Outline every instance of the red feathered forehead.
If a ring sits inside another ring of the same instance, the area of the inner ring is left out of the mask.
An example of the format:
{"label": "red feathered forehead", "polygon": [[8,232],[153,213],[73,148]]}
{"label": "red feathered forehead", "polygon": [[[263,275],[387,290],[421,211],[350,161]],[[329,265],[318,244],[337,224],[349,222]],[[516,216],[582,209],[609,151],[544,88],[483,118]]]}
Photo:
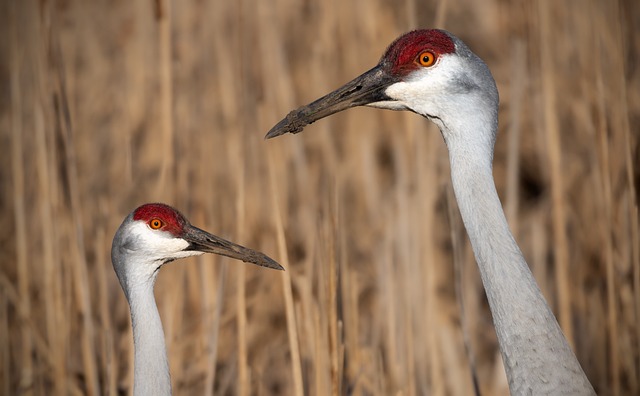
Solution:
{"label": "red feathered forehead", "polygon": [[407,67],[413,68],[415,58],[423,51],[427,50],[431,51],[438,55],[446,54],[455,52],[455,44],[448,34],[443,31],[435,29],[424,29],[412,31],[403,35],[398,38],[389,46],[382,59],[384,61],[389,63],[393,72],[400,74],[407,70]]}
{"label": "red feathered forehead", "polygon": [[160,219],[163,223],[162,230],[172,233],[173,235],[180,236],[184,230],[184,226],[188,223],[184,216],[176,210],[168,205],[157,203],[147,204],[138,207],[133,214],[133,220],[138,221],[138,220],[147,222],[153,219]]}

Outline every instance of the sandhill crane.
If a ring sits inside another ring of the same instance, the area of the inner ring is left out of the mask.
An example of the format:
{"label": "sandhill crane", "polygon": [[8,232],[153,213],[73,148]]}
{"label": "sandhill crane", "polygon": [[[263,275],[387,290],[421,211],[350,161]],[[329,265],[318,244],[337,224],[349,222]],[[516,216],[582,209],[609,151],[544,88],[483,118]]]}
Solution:
{"label": "sandhill crane", "polygon": [[555,317],[546,302],[509,228],[497,194],[492,174],[492,161],[498,123],[498,94],[495,82],[486,64],[458,38],[443,30],[417,30],[402,35],[392,43],[376,66],[340,88],[309,104],[291,112],[266,134],[267,139],[287,133],[298,133],[307,125],[319,119],[355,106],[368,106],[385,109],[413,111],[429,119],[439,127],[448,149],[453,187],[464,224],[470,239],[490,306],[511,393],[515,395],[529,394],[595,394],[593,389],[563,334]]}
{"label": "sandhill crane", "polygon": [[171,395],[171,383],[162,324],[153,294],[153,288],[159,269],[166,263],[182,258],[209,253],[214,253],[273,269],[284,270],[279,264],[262,253],[246,248],[213,235],[191,225],[183,215],[168,205],[155,203],[142,205],[127,216],[115,234],[112,245],[112,263],[130,307],[134,344],[134,395]]}

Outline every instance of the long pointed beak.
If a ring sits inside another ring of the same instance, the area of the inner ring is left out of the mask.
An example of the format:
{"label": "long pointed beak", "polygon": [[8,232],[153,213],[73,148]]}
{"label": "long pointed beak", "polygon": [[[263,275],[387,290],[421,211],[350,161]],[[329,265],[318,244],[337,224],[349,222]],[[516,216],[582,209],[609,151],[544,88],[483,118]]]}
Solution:
{"label": "long pointed beak", "polygon": [[304,127],[320,119],[352,107],[361,106],[377,102],[391,100],[385,95],[384,90],[395,81],[393,77],[383,69],[380,64],[336,90],[309,104],[292,111],[266,134],[265,139],[269,139],[287,133],[295,134],[301,132]]}
{"label": "long pointed beak", "polygon": [[242,246],[216,236],[191,225],[185,226],[185,233],[181,236],[190,244],[187,250],[192,250],[216,254],[229,257],[264,267],[280,270],[285,269],[275,261],[262,253]]}

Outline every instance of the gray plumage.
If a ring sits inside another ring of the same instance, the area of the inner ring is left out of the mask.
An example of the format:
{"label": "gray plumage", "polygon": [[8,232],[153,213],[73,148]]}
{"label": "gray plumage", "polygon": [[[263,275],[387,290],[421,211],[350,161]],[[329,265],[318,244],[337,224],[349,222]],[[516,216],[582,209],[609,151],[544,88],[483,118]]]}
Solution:
{"label": "gray plumage", "polygon": [[509,228],[497,194],[492,174],[493,153],[498,124],[498,92],[493,78],[486,64],[455,36],[442,30],[420,30],[405,34],[391,44],[377,66],[331,93],[292,112],[267,133],[267,139],[289,132],[298,133],[305,126],[319,119],[351,107],[363,105],[392,110],[409,110],[427,117],[439,127],[448,149],[453,187],[464,224],[470,239],[490,306],[511,393],[515,395],[591,395],[595,393],[544,298]]}

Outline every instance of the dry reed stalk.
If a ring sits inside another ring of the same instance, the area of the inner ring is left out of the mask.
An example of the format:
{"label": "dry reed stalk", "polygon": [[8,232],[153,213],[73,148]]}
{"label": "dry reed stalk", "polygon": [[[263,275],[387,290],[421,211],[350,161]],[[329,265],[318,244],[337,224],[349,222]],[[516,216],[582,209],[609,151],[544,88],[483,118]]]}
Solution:
{"label": "dry reed stalk", "polygon": [[[99,390],[97,368],[95,363],[93,315],[89,290],[89,279],[85,254],[83,222],[80,198],[76,155],[73,143],[73,132],[71,122],[71,115],[67,97],[64,66],[61,49],[58,40],[55,21],[52,25],[50,38],[53,67],[56,73],[54,90],[50,93],[57,101],[56,122],[62,136],[65,157],[64,158],[70,203],[71,220],[73,228],[75,242],[71,246],[73,280],[78,313],[82,321],[81,346],[86,379],[85,378],[86,390],[89,395],[99,395]],[[55,16],[51,17],[55,20]]]}
{"label": "dry reed stalk", "polygon": [[[238,130],[229,140],[231,145],[230,150],[233,160],[233,175],[236,182],[235,209],[236,237],[241,244],[244,240],[245,236],[246,208],[246,199],[245,195],[246,185],[246,151],[244,141],[248,126],[244,118],[240,118],[238,114],[232,114],[231,117],[238,117]],[[246,269],[244,265],[236,269],[236,307],[238,338],[238,395],[243,396],[248,396],[251,391],[250,375],[248,362],[246,300]],[[236,78],[239,80],[238,86],[242,89],[237,98],[239,105],[238,111],[243,112],[247,110],[248,100],[245,88],[249,79],[246,63],[238,58],[238,64],[240,65],[239,74]],[[236,36],[239,44],[244,47],[249,40],[245,31],[251,24],[251,20],[245,21],[243,12],[246,3],[240,0],[236,6],[241,11],[237,13],[241,16],[237,26]]]}
{"label": "dry reed stalk", "polygon": [[[343,387],[345,389],[353,389],[357,385],[359,374],[365,362],[362,362],[358,345],[358,316],[357,295],[359,291],[357,277],[353,274],[351,269],[343,268],[341,274],[340,291],[342,299],[344,330],[344,346],[345,366],[343,372],[343,378],[347,379]],[[339,234],[336,236],[338,239],[339,260],[343,263],[347,263],[344,235]],[[344,221],[342,217],[338,216],[341,223]]]}
{"label": "dry reed stalk", "polygon": [[[441,350],[439,346],[438,337],[440,327],[438,317],[439,300],[437,292],[437,286],[433,253],[435,250],[433,244],[433,236],[432,229],[435,199],[436,198],[435,189],[427,189],[430,193],[423,192],[423,220],[425,225],[423,228],[423,256],[425,264],[424,280],[426,300],[425,302],[424,321],[428,330],[426,335],[427,339],[428,372],[429,386],[434,395],[441,395],[445,393],[445,384],[441,375],[443,369],[441,365],[440,354]],[[435,152],[432,148],[429,152]],[[430,149],[435,146],[429,145]]]}
{"label": "dry reed stalk", "polygon": [[540,218],[534,217],[530,224],[531,232],[530,230],[532,249],[533,252],[531,265],[534,276],[538,282],[543,295],[548,295],[547,284],[548,286],[547,277],[548,279],[545,253],[548,251],[547,240],[544,235],[544,226]]}
{"label": "dry reed stalk", "polygon": [[[15,229],[16,257],[16,272],[21,303],[18,317],[21,329],[22,337],[19,354],[20,358],[19,387],[23,390],[25,395],[33,395],[33,363],[31,355],[33,349],[31,332],[27,322],[32,315],[31,308],[29,254],[28,256],[27,244],[25,186],[23,146],[22,141],[24,133],[22,119],[22,106],[23,98],[21,94],[20,84],[22,52],[18,40],[17,16],[16,4],[11,2],[10,32],[11,84],[10,88],[11,100],[11,143],[13,195]],[[7,391],[9,384],[9,376],[5,380]],[[9,367],[7,363],[7,377],[9,374]],[[10,339],[7,331],[6,341]],[[8,354],[8,344],[6,349]]]}
{"label": "dry reed stalk", "polygon": [[414,169],[409,170],[414,172],[417,185],[418,212],[413,216],[420,223],[417,242],[420,247],[418,254],[423,267],[423,274],[421,282],[423,286],[424,309],[422,313],[422,319],[425,341],[426,377],[424,385],[435,395],[445,394],[447,386],[442,375],[443,370],[441,357],[442,351],[439,341],[439,334],[443,327],[440,316],[442,302],[438,295],[438,283],[437,248],[434,242],[437,234],[436,216],[438,196],[442,186],[438,176],[438,164],[442,162],[443,150],[439,149],[442,145],[440,133],[436,129],[417,117],[410,115],[404,119],[407,134],[413,134],[413,144],[415,148],[415,162]]}
{"label": "dry reed stalk", "polygon": [[[330,392],[326,385],[327,381],[324,378],[324,370],[326,362],[322,340],[316,333],[313,337],[314,343],[314,373],[315,389],[316,395],[328,395]],[[322,328],[322,323],[318,309],[313,309],[312,314],[313,328],[317,330]]]}
{"label": "dry reed stalk", "polygon": [[[339,295],[341,304],[342,340],[342,362],[341,372],[343,393],[353,393],[358,381],[358,373],[362,368],[364,362],[360,362],[358,346],[358,315],[357,294],[359,290],[357,280],[348,264],[347,248],[348,242],[345,234],[338,232],[333,236],[336,247],[336,258],[339,263],[343,263],[340,269]],[[332,215],[334,219],[334,231],[346,228],[342,204],[339,200],[339,182],[334,178],[336,187],[333,196],[335,200]]]}
{"label": "dry reed stalk", "polygon": [[436,13],[433,20],[433,26],[437,28],[445,28],[448,8],[449,2],[448,0],[439,1],[436,9]]}
{"label": "dry reed stalk", "polygon": [[323,279],[320,275],[324,274],[324,265],[317,265],[318,248],[317,237],[315,231],[311,239],[307,239],[305,242],[310,254],[303,264],[302,273],[307,274],[299,283],[301,294],[300,308],[296,311],[296,322],[303,325],[297,335],[299,347],[300,362],[304,359],[312,360],[312,367],[307,375],[312,379],[308,387],[310,394],[314,394],[311,390],[315,390],[316,395],[330,395],[332,385],[330,380],[329,363],[328,330],[326,324],[326,310],[322,309],[322,304],[324,300],[318,301],[316,289]]}
{"label": "dry reed stalk", "polygon": [[[419,28],[417,25],[417,11],[416,0],[406,0],[405,8],[406,10],[406,24],[407,28],[413,30]],[[441,12],[446,11],[443,6],[439,7]],[[442,5],[445,2],[441,2]]]}
{"label": "dry reed stalk", "polygon": [[573,325],[571,307],[571,293],[573,287],[569,277],[570,266],[569,259],[568,242],[566,232],[566,215],[564,189],[565,184],[563,180],[564,169],[561,156],[561,144],[556,99],[556,83],[554,59],[553,39],[551,33],[551,20],[552,10],[548,0],[538,1],[539,8],[540,60],[543,102],[544,126],[550,169],[552,209],[553,214],[552,220],[554,243],[554,257],[559,321],[569,344],[574,347]]}
{"label": "dry reed stalk", "polygon": [[[624,37],[621,25],[617,22],[622,21],[623,15],[621,11],[620,1],[614,1],[613,6],[614,34],[615,45],[614,50],[617,55],[618,66],[617,81],[620,94],[618,101],[620,105],[621,123],[625,153],[625,174],[629,198],[627,211],[630,219],[630,232],[628,245],[631,251],[631,262],[632,268],[636,318],[635,322],[636,370],[637,379],[640,379],[640,364],[637,360],[640,355],[640,234],[639,230],[640,218],[638,207],[638,200],[636,194],[638,186],[634,183],[634,174],[638,169],[638,165],[634,163],[632,151],[634,146],[631,137],[630,112],[628,106],[629,95],[627,87],[625,64]],[[635,149],[638,150],[638,135],[635,134]],[[620,391],[617,381],[614,385],[614,390]],[[636,159],[639,154],[636,152]]]}
{"label": "dry reed stalk", "polygon": [[173,120],[173,107],[172,36],[172,7],[168,0],[155,0],[155,16],[158,32],[158,58],[160,94],[158,99],[160,136],[162,155],[160,174],[157,183],[157,191],[155,195],[165,202],[173,202],[175,197],[171,188],[173,179],[172,174],[174,170],[174,153],[172,148],[174,143]]}
{"label": "dry reed stalk", "polygon": [[[629,254],[628,259],[630,270],[633,274],[632,288],[635,289],[635,306],[636,318],[635,323],[636,337],[634,342],[636,349],[635,357],[630,358],[628,366],[632,364],[630,360],[635,360],[636,370],[626,369],[626,376],[633,378],[632,387],[635,393],[639,392],[640,383],[640,375],[634,376],[640,373],[640,362],[638,356],[640,356],[640,314],[637,313],[640,301],[640,235],[639,231],[640,219],[638,209],[637,186],[634,180],[634,171],[637,179],[638,166],[636,161],[634,168],[633,156],[638,157],[638,134],[632,132],[631,120],[635,118],[629,107],[630,101],[630,93],[634,90],[624,77],[629,74],[625,66],[630,55],[625,50],[626,39],[620,24],[628,16],[628,10],[622,10],[620,2],[616,1],[613,9],[614,39],[614,48],[617,73],[613,74],[617,77],[618,94],[615,101],[620,102],[619,111],[620,120],[621,138],[625,154],[622,173],[626,175],[626,187],[628,198],[624,204],[625,218],[629,220],[629,227],[624,228],[621,237],[626,240],[625,249]],[[630,4],[626,4],[626,8],[633,8]],[[624,367],[619,367],[622,372]]]}
{"label": "dry reed stalk", "polygon": [[[51,378],[54,395],[62,395],[67,392],[68,386],[65,354],[66,338],[64,332],[63,321],[60,317],[62,302],[60,287],[60,268],[55,264],[59,263],[55,241],[56,229],[53,225],[53,205],[55,201],[52,193],[51,178],[49,173],[52,168],[47,146],[43,104],[45,96],[42,88],[38,87],[41,92],[33,108],[37,169],[37,175],[39,186],[40,229],[43,243],[42,256],[42,287],[44,298],[44,304],[47,341],[51,349],[52,363],[52,370],[54,374]],[[41,84],[45,82],[44,73],[42,69],[43,65],[38,63]]]}
{"label": "dry reed stalk", "polygon": [[[287,247],[282,218],[280,210],[278,193],[275,172],[275,167],[272,153],[270,150],[267,155],[268,160],[270,192],[273,209],[273,220],[275,225],[278,251],[278,256],[282,265],[285,269],[282,273],[282,280],[283,294],[285,302],[285,310],[287,321],[287,331],[291,356],[292,370],[292,375],[294,387],[293,391],[296,396],[303,396],[304,392],[299,343],[299,337],[297,329],[297,321],[294,309],[291,275],[292,270],[290,264],[287,251]],[[318,378],[316,374],[316,380],[318,384]]]}
{"label": "dry reed stalk", "polygon": [[[9,342],[10,339],[8,311],[9,302],[7,297],[3,291],[0,295],[0,342],[3,344],[0,361],[2,362],[2,368],[0,371],[0,380],[3,385],[3,394],[7,395],[11,394],[11,377],[12,371],[10,354],[11,350]],[[32,393],[31,387],[24,393]]]}
{"label": "dry reed stalk", "polygon": [[[204,317],[208,318],[206,328],[211,330],[203,334],[206,338],[202,341],[208,346],[208,352],[207,367],[205,377],[204,394],[213,396],[216,376],[216,365],[218,350],[220,322],[221,317],[224,288],[224,282],[226,278],[227,266],[220,266],[220,273],[216,275],[211,263],[213,258],[204,256],[200,259],[202,263],[200,267],[202,271],[202,287],[204,296],[203,313]],[[213,284],[217,284],[216,289],[216,293],[212,293],[209,284],[213,278]],[[210,314],[213,310],[213,315]]]}
{"label": "dry reed stalk", "polygon": [[[636,310],[636,320],[635,325],[636,335],[636,356],[640,356],[640,234],[639,230],[640,224],[640,213],[638,207],[638,200],[636,194],[634,179],[634,169],[632,153],[631,154],[632,147],[630,127],[625,128],[625,145],[627,149],[625,153],[625,160],[627,181],[629,188],[629,208],[631,235],[629,237],[629,243],[632,252],[631,256],[633,268],[633,280],[635,299],[634,303]],[[636,378],[640,379],[640,364],[636,362]]]}
{"label": "dry reed stalk", "polygon": [[[612,236],[611,232],[612,226],[612,200],[610,171],[609,144],[607,133],[607,121],[603,79],[601,62],[594,63],[595,94],[596,106],[598,114],[596,129],[598,142],[599,172],[598,179],[599,183],[597,187],[600,196],[602,216],[601,220],[605,226],[601,228],[606,272],[608,324],[608,338],[610,345],[610,372],[613,388],[611,393],[615,396],[620,395],[619,378],[618,347],[618,323],[615,291],[616,289],[613,259]],[[595,50],[597,54],[602,53],[601,42],[599,38],[595,36]],[[596,24],[598,21],[598,14],[595,10],[590,13]]]}
{"label": "dry reed stalk", "polygon": [[[239,388],[238,395],[246,396],[250,393],[249,370],[248,366],[246,302],[246,269],[244,265],[236,266],[236,309],[238,333],[238,365],[239,379],[238,384]],[[237,226],[236,237],[238,241],[243,241],[245,232],[245,190],[244,181],[245,177],[243,157],[241,148],[242,144],[238,139],[232,139],[235,144],[234,157],[237,161],[234,167],[237,175],[236,211],[236,222]]]}
{"label": "dry reed stalk", "polygon": [[[318,301],[314,285],[321,285],[322,279],[318,274],[323,275],[324,266],[317,264],[316,231],[304,242],[309,252],[307,257],[301,265],[300,273],[307,274],[294,285],[290,272],[283,280],[283,290],[285,298],[285,312],[288,312],[287,303],[294,307],[291,323],[287,313],[287,335],[289,343],[296,342],[298,353],[292,353],[293,371],[299,371],[303,375],[302,359],[306,359],[312,362],[308,375],[310,379],[309,384],[306,388],[302,377],[298,380],[302,387],[302,391],[309,390],[309,394],[330,395],[331,382],[329,378],[329,353],[327,328],[326,323],[326,310],[322,308],[322,300]],[[270,187],[270,190],[281,191],[287,191],[286,187],[280,187],[272,181],[276,179],[278,163],[271,158],[281,158],[276,154],[268,153],[269,165],[273,172],[269,182],[275,187]],[[278,211],[281,225],[277,226],[276,230],[281,229],[283,241],[286,241],[285,226],[287,218],[285,217],[278,204]],[[284,255],[280,254],[286,264],[286,271],[294,271],[290,266],[291,261],[286,249]],[[296,307],[292,292],[294,286],[300,290],[300,303]],[[310,216],[305,216],[304,221],[310,220]],[[276,198],[272,198],[273,202],[278,202]],[[293,351],[291,345],[289,349]],[[297,360],[293,360],[295,355]]]}
{"label": "dry reed stalk", "polygon": [[[27,325],[33,337],[32,339],[34,343],[36,353],[43,359],[45,364],[52,365],[54,361],[49,347],[46,340],[39,334],[39,330],[30,317],[27,323]],[[22,310],[20,306],[22,302],[19,296],[19,292],[14,286],[9,279],[7,279],[4,275],[0,275],[0,287],[1,285],[5,296],[10,304]]]}
{"label": "dry reed stalk", "polygon": [[[109,278],[113,274],[107,274],[104,268],[112,266],[105,259],[106,255],[102,254],[97,254],[95,266],[96,274],[94,279],[98,279],[97,284],[97,292],[98,312],[100,319],[99,339],[100,343],[98,348],[102,366],[103,384],[100,394],[103,395],[116,396],[118,391],[117,386],[118,360],[114,358],[116,352],[113,340],[114,332],[109,307],[109,294],[107,288],[107,282],[102,281]],[[96,252],[103,252],[108,251],[108,241],[111,239],[106,236],[105,228],[101,225],[97,230],[95,237],[95,244],[94,248]]]}
{"label": "dry reed stalk", "polygon": [[[296,315],[292,290],[293,286],[291,277],[293,269],[290,264],[287,247],[283,216],[280,207],[279,187],[277,181],[277,166],[274,157],[275,148],[270,144],[266,154],[266,160],[268,171],[268,181],[273,213],[272,220],[275,226],[277,247],[279,260],[285,269],[282,274],[282,288],[285,306],[287,336],[291,358],[291,375],[293,382],[293,394],[297,396],[304,395],[304,386],[301,359],[300,334],[297,327],[300,321],[308,325],[314,323],[315,319],[302,321],[303,315]],[[294,105],[294,101],[291,95],[293,84],[291,80],[287,60],[280,44],[283,38],[276,22],[270,28],[265,22],[278,20],[279,16],[264,2],[259,2],[255,13],[259,16],[256,21],[258,28],[263,32],[261,36],[259,50],[265,63],[264,74],[272,77],[277,87],[274,91],[269,90],[266,95],[270,100],[280,104],[283,109]],[[301,292],[304,297],[302,304],[307,306],[307,312],[310,317],[314,311],[310,306],[311,299],[311,287],[301,287]],[[317,394],[327,394],[322,387],[323,382],[319,379],[321,366],[316,359],[314,366],[316,371],[314,377]],[[318,324],[306,327],[307,332],[313,340],[318,338],[312,335],[321,328]],[[265,116],[264,111],[259,113],[259,120],[272,119]],[[321,350],[316,344],[315,355],[318,359]]]}
{"label": "dry reed stalk", "polygon": [[410,185],[414,184],[413,176],[408,170],[414,167],[413,163],[415,159],[411,150],[403,144],[404,140],[398,140],[393,146],[393,151],[397,153],[395,163],[399,175],[397,183],[398,187],[394,195],[394,210],[398,219],[397,228],[394,233],[396,237],[396,241],[393,254],[398,282],[398,302],[404,309],[399,310],[398,324],[400,324],[396,342],[402,358],[399,357],[400,375],[397,381],[401,384],[401,389],[409,395],[415,395],[415,382],[409,379],[415,378],[415,367],[414,363],[415,355],[413,338],[413,328],[411,319],[413,308],[410,303],[420,299],[412,295],[412,288],[413,284],[410,280],[414,274],[419,274],[413,249],[413,237],[414,233],[411,229],[414,224],[410,221],[411,217],[410,210],[414,206],[408,193]]}
{"label": "dry reed stalk", "polygon": [[327,198],[329,202],[326,215],[330,218],[329,224],[325,226],[323,238],[326,244],[328,261],[328,277],[327,290],[328,300],[329,340],[330,365],[332,389],[332,395],[336,396],[341,394],[342,390],[342,376],[340,376],[342,359],[341,346],[341,339],[339,329],[341,323],[338,317],[338,270],[338,264],[336,261],[336,250],[334,241],[336,220],[333,210],[333,194],[328,193]]}
{"label": "dry reed stalk", "polygon": [[397,391],[398,377],[399,379],[398,355],[396,327],[397,310],[401,308],[396,302],[395,278],[396,274],[392,264],[393,260],[392,243],[390,234],[391,230],[385,230],[375,254],[376,268],[380,276],[376,280],[380,289],[381,299],[381,315],[383,319],[380,338],[383,343],[383,352],[385,355],[385,361],[388,361],[388,381],[387,388],[382,388],[389,392]]}
{"label": "dry reed stalk", "polygon": [[510,88],[510,105],[508,119],[508,132],[507,136],[508,142],[506,165],[507,170],[506,183],[505,213],[511,230],[514,235],[518,235],[519,186],[518,182],[520,169],[520,145],[521,117],[523,97],[525,89],[526,64],[525,53],[525,46],[524,42],[520,40],[516,40],[511,47],[512,70],[509,88]]}

